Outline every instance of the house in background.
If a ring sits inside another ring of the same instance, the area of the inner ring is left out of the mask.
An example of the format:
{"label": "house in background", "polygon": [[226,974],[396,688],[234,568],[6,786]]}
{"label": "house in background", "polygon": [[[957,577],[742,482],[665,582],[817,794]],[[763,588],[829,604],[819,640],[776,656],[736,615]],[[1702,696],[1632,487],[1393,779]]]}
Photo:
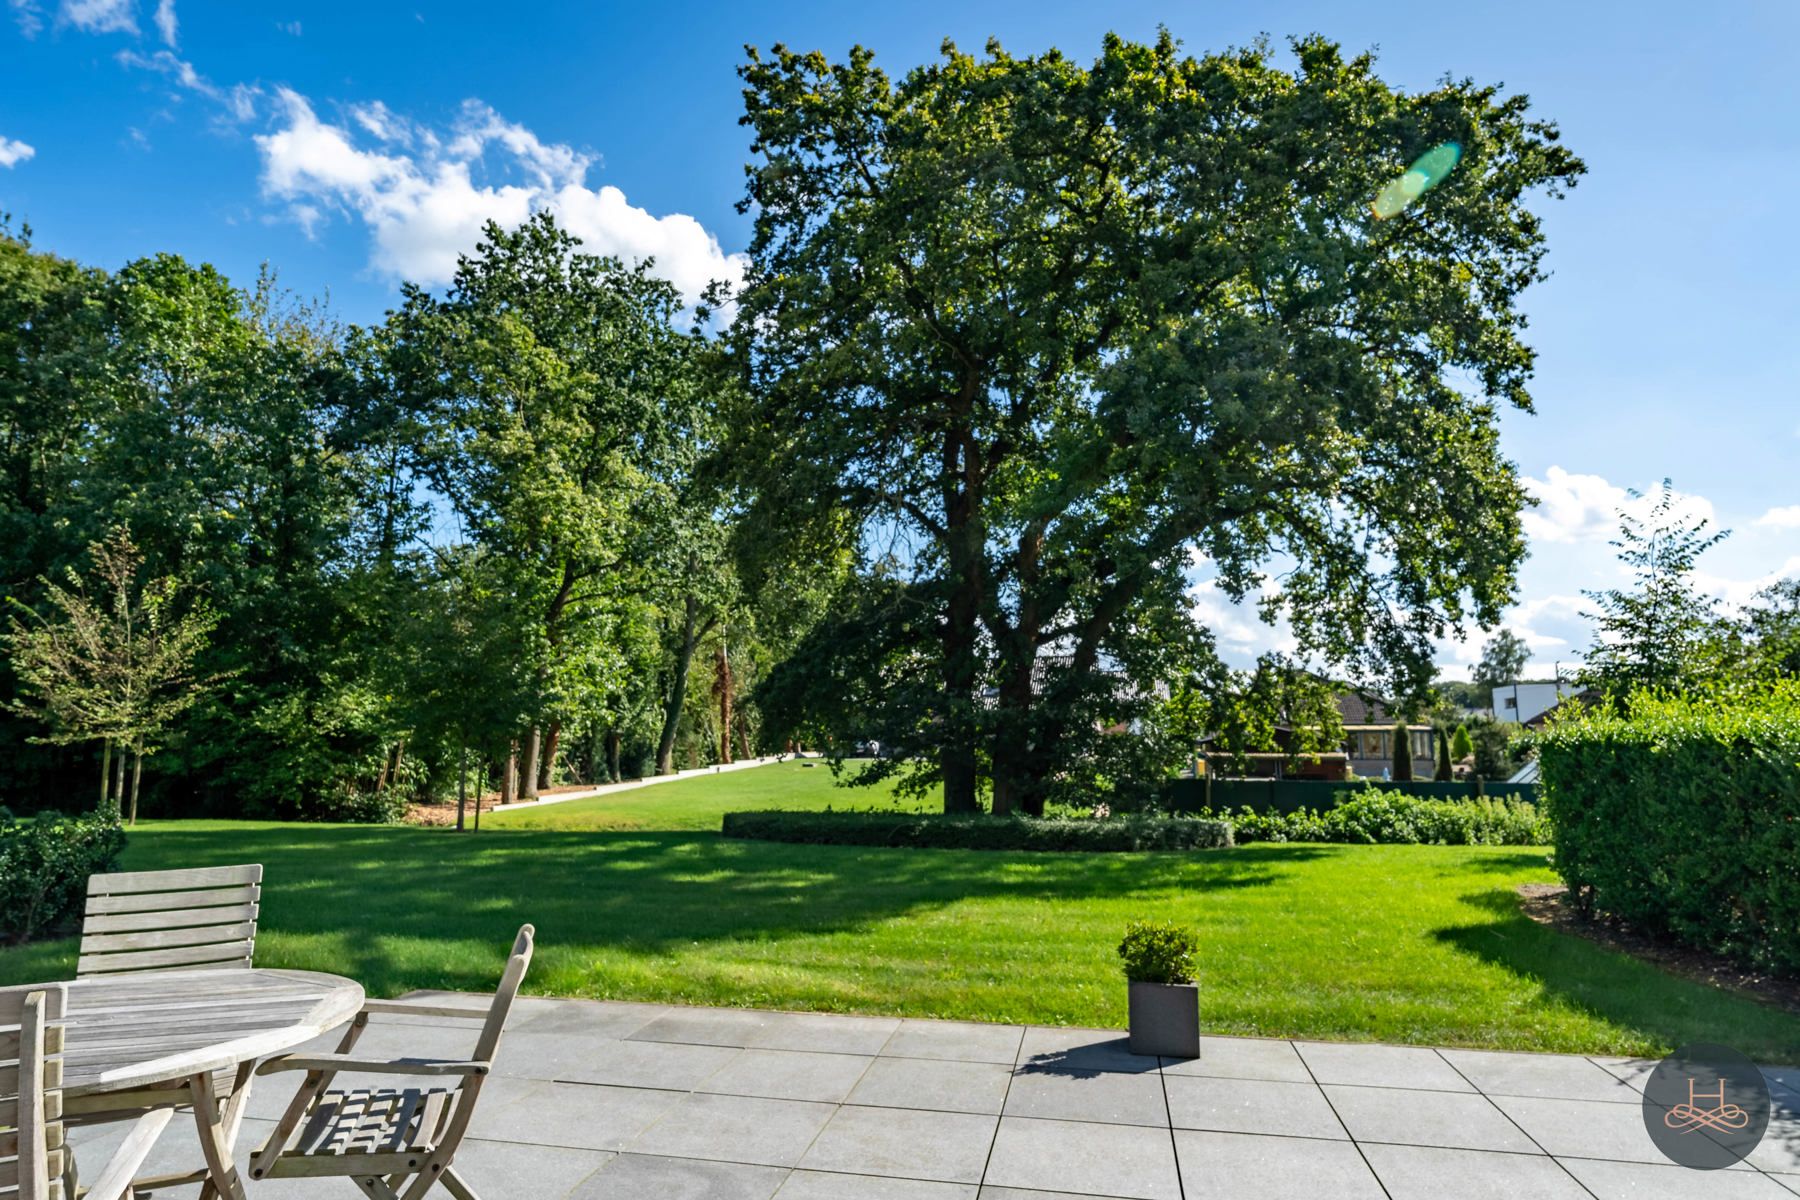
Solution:
{"label": "house in background", "polygon": [[1527,724],[1555,707],[1565,699],[1573,697],[1579,689],[1573,685],[1560,681],[1517,681],[1495,686],[1492,691],[1492,711],[1497,720],[1522,724]]}
{"label": "house in background", "polygon": [[[1397,717],[1380,698],[1349,690],[1338,693],[1337,702],[1345,737],[1344,753],[1350,768],[1359,777],[1379,779],[1393,768]],[[1410,723],[1406,729],[1412,763],[1412,777],[1416,780],[1432,780],[1436,769],[1435,746],[1432,726],[1426,723]]]}
{"label": "house in background", "polygon": [[[1276,745],[1266,751],[1248,754],[1235,766],[1229,756],[1205,753],[1208,768],[1217,777],[1340,781],[1352,776],[1377,779],[1392,771],[1396,719],[1383,700],[1346,688],[1336,698],[1345,740],[1340,751],[1301,756],[1290,762],[1294,733],[1292,726],[1280,725],[1275,730]],[[1406,726],[1414,780],[1432,780],[1436,771],[1435,747],[1432,726],[1421,723]]]}

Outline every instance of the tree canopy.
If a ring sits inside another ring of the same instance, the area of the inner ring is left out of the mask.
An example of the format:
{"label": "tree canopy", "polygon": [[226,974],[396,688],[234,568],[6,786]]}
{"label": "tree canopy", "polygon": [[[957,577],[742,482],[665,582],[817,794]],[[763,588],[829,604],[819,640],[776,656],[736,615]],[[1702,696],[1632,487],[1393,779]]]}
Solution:
{"label": "tree canopy", "polygon": [[[1087,66],[1056,52],[1017,58],[993,43],[978,57],[946,43],[941,60],[891,79],[862,48],[839,61],[778,46],[742,67],[754,156],[743,206],[756,220],[736,331],[752,397],[740,453],[758,467],[756,499],[791,523],[829,523],[869,567],[804,648],[818,685],[791,710],[827,730],[877,729],[925,779],[942,779],[948,809],[970,809],[990,786],[995,810],[1039,811],[1056,782],[1091,789],[1140,770],[1141,735],[1165,722],[1170,698],[1218,671],[1212,636],[1190,614],[1186,572],[1198,562],[1238,599],[1280,577],[1262,604],[1287,616],[1304,651],[1414,693],[1428,681],[1431,640],[1468,621],[1490,626],[1514,593],[1524,492],[1498,445],[1498,410],[1531,405],[1519,294],[1542,275],[1543,231],[1531,202],[1569,187],[1584,168],[1521,98],[1464,80],[1406,94],[1323,38],[1297,40],[1289,70],[1266,44],[1193,58],[1166,35],[1148,45],[1110,36]],[[1461,167],[1406,213],[1379,220],[1370,199],[1422,152],[1455,141]]]}

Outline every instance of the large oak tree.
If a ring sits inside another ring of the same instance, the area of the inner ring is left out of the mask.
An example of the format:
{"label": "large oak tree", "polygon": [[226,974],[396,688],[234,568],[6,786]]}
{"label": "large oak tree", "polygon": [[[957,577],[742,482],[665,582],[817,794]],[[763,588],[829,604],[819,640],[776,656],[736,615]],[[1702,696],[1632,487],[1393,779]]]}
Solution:
{"label": "large oak tree", "polygon": [[[1471,621],[1490,625],[1514,591],[1524,493],[1498,442],[1498,410],[1531,407],[1519,293],[1543,275],[1544,236],[1530,202],[1571,185],[1583,168],[1521,97],[1463,80],[1405,93],[1321,38],[1294,42],[1290,69],[1266,46],[1190,58],[1167,36],[1148,46],[1110,37],[1088,67],[1055,52],[1017,59],[991,43],[982,58],[945,46],[942,60],[891,80],[860,47],[840,62],[784,49],[751,53],[742,73],[754,152],[744,207],[756,224],[736,329],[755,401],[741,446],[765,504],[792,522],[839,520],[872,569],[795,658],[815,682],[787,680],[809,720],[844,734],[871,730],[943,782],[947,809],[972,809],[988,778],[995,810],[1039,811],[1053,784],[1117,773],[1115,730],[1217,672],[1211,641],[1188,613],[1189,570],[1200,559],[1234,597],[1257,591],[1289,618],[1302,647],[1344,670],[1414,690],[1429,678],[1430,640]],[[1461,167],[1402,214],[1379,221],[1369,201],[1424,151],[1458,142]]]}

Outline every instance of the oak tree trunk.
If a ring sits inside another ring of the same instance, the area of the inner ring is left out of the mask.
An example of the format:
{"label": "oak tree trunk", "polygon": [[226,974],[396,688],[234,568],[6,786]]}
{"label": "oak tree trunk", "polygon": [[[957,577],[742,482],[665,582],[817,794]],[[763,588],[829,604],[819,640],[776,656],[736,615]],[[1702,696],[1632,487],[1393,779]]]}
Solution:
{"label": "oak tree trunk", "polygon": [[538,799],[539,789],[538,781],[541,735],[540,729],[534,725],[528,732],[525,740],[523,760],[519,775],[521,791],[520,801],[534,801]]}
{"label": "oak tree trunk", "polygon": [[678,647],[673,679],[665,703],[664,720],[659,740],[656,761],[656,774],[663,775],[673,773],[673,751],[686,692],[692,660],[699,638],[699,603],[692,594],[686,597],[681,641]]}
{"label": "oak tree trunk", "polygon": [[552,720],[549,725],[537,773],[539,790],[546,790],[552,786],[554,768],[560,740],[561,726],[560,720]]}
{"label": "oak tree trunk", "polygon": [[138,817],[138,806],[141,776],[143,752],[141,746],[133,746],[133,762],[129,809],[130,815],[129,824],[135,827]]}
{"label": "oak tree trunk", "polygon": [[722,638],[716,651],[715,666],[715,685],[719,700],[720,717],[719,734],[719,757],[721,763],[728,764],[733,761],[731,744],[733,680],[727,651]]}

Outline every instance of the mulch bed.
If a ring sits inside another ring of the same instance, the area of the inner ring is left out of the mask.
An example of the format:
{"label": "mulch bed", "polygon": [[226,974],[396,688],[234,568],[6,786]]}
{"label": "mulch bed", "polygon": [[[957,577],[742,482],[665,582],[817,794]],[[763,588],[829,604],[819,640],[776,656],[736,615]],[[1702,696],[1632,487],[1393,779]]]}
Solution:
{"label": "mulch bed", "polygon": [[1548,884],[1524,884],[1517,887],[1523,914],[1533,921],[1588,940],[1652,964],[1668,972],[1693,981],[1738,991],[1800,1015],[1800,979],[1755,971],[1719,955],[1675,943],[1665,938],[1632,928],[1624,922],[1603,916],[1591,917],[1581,914],[1569,900],[1565,886]]}

